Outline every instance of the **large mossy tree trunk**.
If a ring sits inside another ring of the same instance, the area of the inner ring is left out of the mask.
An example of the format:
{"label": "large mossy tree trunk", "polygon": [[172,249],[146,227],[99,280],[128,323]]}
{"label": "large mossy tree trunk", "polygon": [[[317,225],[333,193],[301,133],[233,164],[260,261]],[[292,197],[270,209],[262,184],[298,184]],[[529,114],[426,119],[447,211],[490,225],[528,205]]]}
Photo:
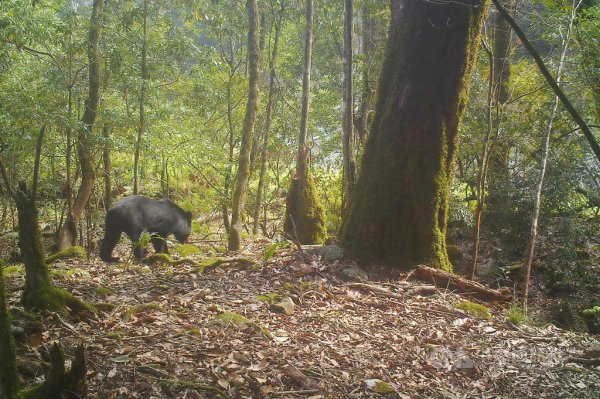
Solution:
{"label": "large mossy tree trunk", "polygon": [[462,3],[449,1],[427,2],[416,0],[392,0],[392,17],[387,51],[380,76],[375,117],[363,156],[361,172],[343,227],[342,242],[350,255],[364,260],[379,261],[398,267],[409,267],[423,263],[446,270],[452,270],[447,254],[446,239],[448,201],[457,141],[458,125],[467,100],[470,77],[480,39],[481,26],[488,6],[487,0],[472,0]]}
{"label": "large mossy tree trunk", "polygon": [[326,231],[323,210],[319,203],[314,186],[314,182],[309,169],[309,151],[306,141],[308,129],[308,118],[309,112],[313,33],[313,0],[306,0],[306,27],[303,80],[302,102],[296,171],[286,198],[286,210],[284,222],[284,233],[304,244],[320,244],[326,239]]}
{"label": "large mossy tree trunk", "polygon": [[248,0],[247,4],[249,24],[248,41],[248,56],[249,90],[242,135],[238,166],[233,196],[231,224],[229,234],[229,250],[236,251],[241,248],[242,218],[242,211],[245,207],[247,195],[248,183],[250,172],[250,157],[257,112],[259,96],[259,72],[260,56],[259,33],[259,12],[256,0]]}
{"label": "large mossy tree trunk", "polygon": [[85,108],[77,134],[77,142],[76,146],[81,170],[81,183],[75,200],[68,210],[66,219],[59,231],[57,239],[57,246],[60,251],[76,244],[77,236],[77,225],[92,193],[96,172],[91,146],[92,141],[90,137],[97,114],[100,97],[100,54],[99,45],[102,26],[102,12],[104,0],[94,0],[90,22],[88,41],[89,83],[88,97],[85,102]]}
{"label": "large mossy tree trunk", "polygon": [[3,272],[3,266],[0,265],[0,398],[12,399],[15,398],[18,391],[18,381],[14,343],[11,328],[11,320],[7,305],[7,298],[4,281]]}

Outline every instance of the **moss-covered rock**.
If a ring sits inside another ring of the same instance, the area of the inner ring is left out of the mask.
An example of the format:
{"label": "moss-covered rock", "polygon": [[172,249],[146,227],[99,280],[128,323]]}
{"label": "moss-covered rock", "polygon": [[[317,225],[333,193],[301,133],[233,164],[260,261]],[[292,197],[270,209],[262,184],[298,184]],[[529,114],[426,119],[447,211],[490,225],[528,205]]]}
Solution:
{"label": "moss-covered rock", "polygon": [[482,318],[487,319],[491,318],[491,314],[489,309],[486,306],[469,301],[462,301],[454,304],[454,308],[466,311],[469,314],[478,317]]}
{"label": "moss-covered rock", "polygon": [[51,255],[46,258],[46,264],[51,264],[59,260],[74,259],[87,259],[87,252],[83,247],[79,246],[73,246],[57,253]]}
{"label": "moss-covered rock", "polygon": [[281,295],[277,293],[267,293],[255,297],[258,301],[263,302],[272,302],[276,301],[281,298]]}
{"label": "moss-covered rock", "polygon": [[234,312],[223,312],[215,317],[213,320],[215,323],[223,325],[232,325],[249,327],[253,330],[263,335],[268,338],[272,337],[271,333],[265,328],[259,325],[255,322],[251,320],[244,316]]}
{"label": "moss-covered rock", "polygon": [[202,251],[197,246],[190,244],[180,244],[182,245],[178,245],[172,250],[181,256],[185,257],[198,254]]}

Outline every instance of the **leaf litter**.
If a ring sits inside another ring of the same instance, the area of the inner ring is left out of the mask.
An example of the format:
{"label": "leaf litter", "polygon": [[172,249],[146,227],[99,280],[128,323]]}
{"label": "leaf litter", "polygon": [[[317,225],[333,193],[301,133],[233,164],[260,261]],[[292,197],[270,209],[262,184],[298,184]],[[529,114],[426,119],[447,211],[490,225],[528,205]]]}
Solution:
{"label": "leaf litter", "polygon": [[[479,318],[454,307],[465,298],[443,290],[422,289],[424,283],[403,278],[388,280],[373,275],[369,281],[347,282],[339,271],[354,265],[342,260],[328,265],[313,258],[308,265],[305,253],[300,256],[287,247],[265,256],[273,245],[265,240],[248,240],[241,256],[257,263],[240,262],[202,272],[192,263],[148,266],[134,261],[113,264],[75,259],[66,261],[70,267],[85,269],[90,277],[62,275],[53,277],[56,284],[89,301],[113,304],[92,317],[42,315],[43,333],[30,334],[35,345],[18,345],[20,362],[38,363],[45,345],[59,340],[68,350],[82,340],[86,347],[90,398],[363,398],[370,397],[409,398],[600,398],[600,367],[566,363],[570,357],[577,357],[599,344],[596,337],[561,330],[555,327],[514,326],[506,321],[505,308],[491,308],[492,318]],[[23,275],[8,276],[11,305],[18,307],[19,287],[23,286]],[[293,303],[294,312],[276,312],[273,305],[283,296]],[[189,256],[201,262],[201,253]]]}

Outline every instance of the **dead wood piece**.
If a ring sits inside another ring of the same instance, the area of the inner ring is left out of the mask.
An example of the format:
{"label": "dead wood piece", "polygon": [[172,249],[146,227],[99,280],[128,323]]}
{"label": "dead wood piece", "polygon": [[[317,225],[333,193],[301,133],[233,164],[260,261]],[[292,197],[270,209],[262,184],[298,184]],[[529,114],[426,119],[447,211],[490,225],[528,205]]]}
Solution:
{"label": "dead wood piece", "polygon": [[411,296],[414,296],[419,295],[424,296],[433,295],[439,293],[439,288],[434,285],[420,285],[422,286],[417,286],[411,289],[407,294]]}
{"label": "dead wood piece", "polygon": [[317,390],[319,387],[319,381],[306,375],[300,370],[294,366],[288,364],[282,371],[285,376],[289,378],[292,382],[301,387],[306,389],[313,390]]}
{"label": "dead wood piece", "polygon": [[412,277],[427,282],[433,282],[436,286],[450,289],[455,291],[460,294],[465,294],[477,299],[487,302],[509,302],[513,299],[508,289],[495,290],[487,287],[482,284],[442,270],[429,267],[422,265],[418,265]]}
{"label": "dead wood piece", "polygon": [[600,358],[591,359],[575,357],[568,357],[565,362],[568,363],[575,363],[584,365],[589,366],[600,366]]}
{"label": "dead wood piece", "polygon": [[391,292],[384,288],[362,283],[349,283],[344,285],[344,286],[355,289],[369,292],[377,296],[398,299],[402,300],[406,298],[403,295]]}

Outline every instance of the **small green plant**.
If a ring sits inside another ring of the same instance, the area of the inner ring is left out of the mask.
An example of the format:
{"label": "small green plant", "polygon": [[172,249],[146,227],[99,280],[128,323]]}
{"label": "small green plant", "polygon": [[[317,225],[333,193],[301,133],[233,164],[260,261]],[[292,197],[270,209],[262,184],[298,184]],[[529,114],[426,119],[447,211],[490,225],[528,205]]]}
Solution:
{"label": "small green plant", "polygon": [[523,324],[525,320],[525,316],[523,311],[521,307],[515,304],[512,304],[508,310],[507,314],[507,318],[510,322],[516,326]]}
{"label": "small green plant", "polygon": [[282,241],[276,242],[266,247],[263,252],[263,259],[266,261],[273,257],[277,250],[281,248],[288,248],[293,244],[289,241],[285,240],[286,241]]}
{"label": "small green plant", "polygon": [[462,301],[455,304],[454,308],[458,309],[463,310],[470,314],[478,317],[487,319],[491,318],[491,314],[489,310],[486,306],[468,301]]}
{"label": "small green plant", "polygon": [[600,306],[594,306],[594,307],[586,309],[583,310],[582,313],[584,316],[588,316],[599,315],[600,313]]}

